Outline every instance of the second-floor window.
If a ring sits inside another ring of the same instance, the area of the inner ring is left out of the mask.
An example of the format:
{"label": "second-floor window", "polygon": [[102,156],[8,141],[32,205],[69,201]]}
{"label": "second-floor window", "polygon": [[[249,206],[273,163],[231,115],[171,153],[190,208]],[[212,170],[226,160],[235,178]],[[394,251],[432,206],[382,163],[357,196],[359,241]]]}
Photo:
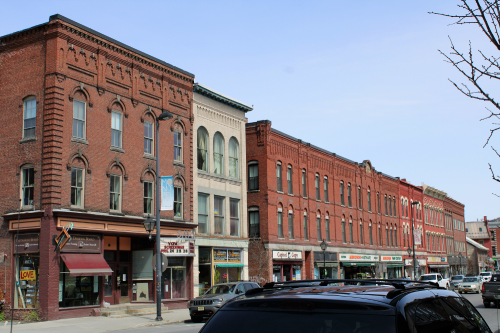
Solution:
{"label": "second-floor window", "polygon": [[344,184],[341,180],[340,185],[340,193],[341,205],[343,206],[345,205],[344,194]]}
{"label": "second-floor window", "polygon": [[320,200],[320,179],[318,174],[316,174],[315,179],[315,186],[316,196],[316,200]]}
{"label": "second-floor window", "polygon": [[202,193],[198,193],[198,233],[201,234],[208,234],[209,228],[209,195],[207,194]]}
{"label": "second-floor window", "polygon": [[292,167],[290,166],[288,166],[287,171],[287,180],[288,194],[293,194],[292,176]]}
{"label": "second-floor window", "polygon": [[317,217],[317,239],[318,241],[322,241],[321,228],[321,219],[319,215]]}
{"label": "second-floor window", "polygon": [[329,198],[328,185],[328,178],[325,176],[323,183],[324,187],[324,198],[325,202],[329,202]]}
{"label": "second-floor window", "polygon": [[112,112],[112,113],[111,140],[111,146],[119,148],[123,147],[122,146],[122,114],[118,112]]}
{"label": "second-floor window", "polygon": [[197,131],[197,166],[198,170],[200,170],[208,172],[208,134],[204,127],[199,127]]}
{"label": "second-floor window", "polygon": [[84,177],[83,169],[76,168],[72,168],[71,175],[71,206],[76,207],[83,207],[83,195],[84,181],[83,177]]}
{"label": "second-floor window", "polygon": [[224,174],[224,141],[222,135],[218,132],[217,132],[214,137],[214,173],[222,175]]}
{"label": "second-floor window", "polygon": [[153,182],[145,181],[144,182],[144,211],[143,209],[144,214],[153,214]]}
{"label": "second-floor window", "polygon": [[345,220],[346,219],[342,218],[341,225],[342,239],[343,243],[346,243],[346,231]]}
{"label": "second-floor window", "polygon": [[282,167],[281,163],[278,163],[277,166],[277,190],[278,192],[282,192]]}
{"label": "second-floor window", "polygon": [[250,162],[249,166],[248,167],[248,190],[250,191],[255,190],[259,190],[259,182],[258,167],[258,163],[256,162]]}
{"label": "second-floor window", "polygon": [[73,137],[84,139],[85,139],[85,134],[86,130],[85,128],[86,120],[85,122],[86,110],[86,103],[77,100],[73,100]]}
{"label": "second-floor window", "polygon": [[32,206],[34,203],[34,167],[30,166],[22,168],[22,180],[21,184],[22,186],[21,190],[22,204],[24,206]]}
{"label": "second-floor window", "polygon": [[152,155],[153,153],[153,123],[148,122],[144,122],[144,153]]}
{"label": "second-floor window", "polygon": [[121,176],[115,175],[111,175],[110,178],[110,210],[113,211],[121,211]]}
{"label": "second-floor window", "polygon": [[328,241],[330,241],[330,236],[329,219],[327,215],[325,218],[325,225],[326,241],[330,242]]}
{"label": "second-floor window", "polygon": [[360,237],[360,244],[364,244],[363,233],[363,225],[361,221],[359,225],[360,231],[359,229]]}
{"label": "second-floor window", "polygon": [[372,212],[370,211],[372,210],[371,208],[371,192],[369,189],[367,192],[368,211]]}
{"label": "second-floor window", "polygon": [[23,126],[23,138],[35,137],[36,121],[36,101],[35,97],[31,97],[24,100],[24,112],[23,119],[24,117]]}
{"label": "second-floor window", "polygon": [[174,186],[174,217],[178,218],[182,218],[183,215],[182,214],[183,210],[182,205],[182,187],[178,186]]}
{"label": "second-floor window", "polygon": [[353,241],[353,224],[351,219],[349,222],[349,230],[350,242],[352,245]]}
{"label": "second-floor window", "polygon": [[306,178],[306,170],[302,170],[302,177],[303,197],[305,198],[307,197],[307,193]]}
{"label": "second-floor window", "polygon": [[293,212],[291,211],[289,211],[288,218],[288,223],[289,235],[289,239],[294,239],[294,234],[293,217]]}
{"label": "second-floor window", "polygon": [[239,228],[240,224],[239,213],[239,200],[235,199],[230,199],[230,236],[239,236]]}
{"label": "second-floor window", "polygon": [[373,245],[373,240],[372,229],[372,225],[370,222],[369,227],[369,237],[370,245]]}
{"label": "second-floor window", "polygon": [[225,222],[224,217],[225,213],[224,198],[222,197],[214,196],[214,234],[217,235],[224,235],[224,226]]}
{"label": "second-floor window", "polygon": [[308,237],[308,226],[307,217],[307,213],[304,213],[303,221],[304,235],[304,239],[306,240],[310,239]]}
{"label": "second-floor window", "polygon": [[362,203],[361,188],[362,187],[358,186],[358,208],[361,209],[362,209]]}
{"label": "second-floor window", "polygon": [[239,147],[238,143],[234,137],[232,137],[229,142],[229,177],[235,178],[239,179]]}
{"label": "second-floor window", "polygon": [[351,207],[352,207],[352,203],[351,188],[351,184],[349,183],[347,187],[348,197],[348,206]]}
{"label": "second-floor window", "polygon": [[180,131],[174,131],[174,161],[182,163],[183,160],[182,155],[182,132]]}
{"label": "second-floor window", "polygon": [[283,231],[282,211],[278,211],[278,237],[280,238],[284,238]]}

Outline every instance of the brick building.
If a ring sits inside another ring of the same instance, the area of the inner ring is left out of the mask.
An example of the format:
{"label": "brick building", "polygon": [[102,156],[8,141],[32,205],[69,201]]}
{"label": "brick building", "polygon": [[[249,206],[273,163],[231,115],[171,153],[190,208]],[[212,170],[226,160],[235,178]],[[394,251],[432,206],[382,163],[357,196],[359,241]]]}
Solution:
{"label": "brick building", "polygon": [[[465,224],[467,237],[474,241],[483,246],[487,249],[486,255],[487,259],[479,263],[479,267],[480,271],[491,270],[495,267],[491,265],[494,264],[493,244],[494,241],[496,245],[496,230],[492,231],[490,228],[490,220],[489,222],[486,216],[481,220],[472,222],[468,222]],[[495,234],[495,241],[493,240]]]}
{"label": "brick building", "polygon": [[[0,194],[1,233],[0,250],[8,255],[0,272],[0,278],[8,307],[14,305],[16,316],[21,317],[36,309],[42,318],[53,319],[88,315],[105,301],[112,303],[135,302],[154,302],[155,279],[151,263],[155,242],[150,241],[142,223],[148,214],[155,215],[155,180],[156,174],[173,176],[174,195],[174,210],[161,212],[162,243],[176,243],[178,233],[191,232],[196,226],[192,221],[192,103],[194,75],[110,38],[60,15],[54,15],[45,23],[25,30],[0,37],[0,162],[2,190]],[[176,244],[182,251],[168,251],[169,262],[161,281],[163,303],[172,308],[186,306],[186,300],[193,297],[193,252],[189,244]],[[155,119],[164,110],[170,111],[174,117],[160,123],[160,171],[155,169]],[[63,226],[72,226],[71,240],[61,251],[57,250],[52,238],[60,233]],[[12,259],[17,251],[17,260]]]}
{"label": "brick building", "polygon": [[446,246],[448,258],[448,262],[450,266],[449,271],[449,275],[461,274],[465,274],[467,266],[467,255],[466,228],[464,213],[464,204],[461,203],[447,195],[444,200],[445,222]]}
{"label": "brick building", "polygon": [[494,262],[495,269],[498,269],[499,263],[498,265],[498,260],[500,260],[500,257],[498,253],[498,243],[496,237],[497,234],[499,234],[500,222],[500,217],[490,220],[488,220],[486,216],[485,218],[488,222],[489,229],[491,234],[491,254],[493,259],[495,263]]}
{"label": "brick building", "polygon": [[[403,277],[403,255],[405,250],[402,246],[399,217],[399,199],[398,179],[377,171],[368,160],[358,163],[302,141],[272,128],[270,121],[266,120],[247,124],[247,162],[249,170],[248,204],[250,244],[249,270],[251,279],[257,282],[308,279],[328,277],[356,277],[359,272],[378,277]],[[324,253],[320,248],[323,239],[329,247]]]}

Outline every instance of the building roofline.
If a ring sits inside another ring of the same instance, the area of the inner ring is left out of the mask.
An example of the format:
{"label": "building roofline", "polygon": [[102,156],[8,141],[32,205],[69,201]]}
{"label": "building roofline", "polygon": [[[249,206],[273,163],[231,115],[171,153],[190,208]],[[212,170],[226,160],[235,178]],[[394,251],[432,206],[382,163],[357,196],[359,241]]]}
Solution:
{"label": "building roofline", "polygon": [[132,52],[149,59],[150,60],[161,64],[190,77],[194,79],[195,75],[170,64],[166,62],[134,48],[105,35],[79,23],[59,14],[50,15],[49,22],[41,24],[6,35],[0,37],[0,41],[4,38],[12,36],[19,33],[46,25],[51,21],[55,20],[59,20],[72,25],[76,27],[94,35],[98,37],[106,40]]}
{"label": "building roofline", "polygon": [[226,104],[232,107],[240,110],[246,112],[252,111],[254,107],[249,105],[227,96],[214,90],[196,82],[193,86],[193,92],[195,92],[222,103]]}
{"label": "building roofline", "polygon": [[476,242],[470,238],[466,236],[466,241],[473,246],[485,251],[489,251],[489,249]]}

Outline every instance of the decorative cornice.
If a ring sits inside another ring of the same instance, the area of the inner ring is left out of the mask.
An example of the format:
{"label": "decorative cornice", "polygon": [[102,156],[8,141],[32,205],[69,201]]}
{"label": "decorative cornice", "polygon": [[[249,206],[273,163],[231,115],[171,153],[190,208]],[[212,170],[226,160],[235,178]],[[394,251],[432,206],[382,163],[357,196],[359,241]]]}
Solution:
{"label": "decorative cornice", "polygon": [[193,92],[195,92],[205,96],[214,100],[230,106],[239,110],[246,112],[253,111],[253,106],[243,103],[224,95],[198,83],[195,83],[193,87]]}

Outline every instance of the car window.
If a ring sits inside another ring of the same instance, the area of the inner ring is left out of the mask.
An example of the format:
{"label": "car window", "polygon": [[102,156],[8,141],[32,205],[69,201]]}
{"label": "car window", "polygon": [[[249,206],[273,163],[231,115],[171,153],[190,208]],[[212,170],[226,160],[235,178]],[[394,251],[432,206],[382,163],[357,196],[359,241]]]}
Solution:
{"label": "car window", "polygon": [[239,284],[238,284],[235,290],[236,295],[237,294],[246,292],[245,291],[245,288],[243,283]]}
{"label": "car window", "polygon": [[245,285],[244,283],[245,291],[246,291],[256,288],[255,285],[254,285],[250,283],[246,283]]}
{"label": "car window", "polygon": [[234,291],[235,285],[225,284],[219,284],[221,285],[216,285],[210,288],[206,293],[207,294],[226,294],[231,293]]}
{"label": "car window", "polygon": [[491,282],[500,282],[500,274],[494,274],[496,275],[492,275]]}
{"label": "car window", "polygon": [[453,275],[452,280],[462,280],[463,278],[463,276],[454,276]]}
{"label": "car window", "polygon": [[463,282],[477,282],[478,280],[478,278],[474,277],[466,277],[468,278],[464,278]]}
{"label": "car window", "polygon": [[407,305],[405,309],[407,316],[412,319],[407,322],[411,332],[419,333],[442,332],[452,332],[453,324],[449,319],[443,307],[438,300],[433,298],[434,299],[427,299],[418,303],[413,302]]}
{"label": "car window", "polygon": [[439,281],[443,279],[442,278],[441,276],[438,276],[438,279]]}
{"label": "car window", "polygon": [[465,298],[457,297],[442,297],[440,300],[450,319],[453,322],[457,332],[492,332],[484,320],[474,307]]}

